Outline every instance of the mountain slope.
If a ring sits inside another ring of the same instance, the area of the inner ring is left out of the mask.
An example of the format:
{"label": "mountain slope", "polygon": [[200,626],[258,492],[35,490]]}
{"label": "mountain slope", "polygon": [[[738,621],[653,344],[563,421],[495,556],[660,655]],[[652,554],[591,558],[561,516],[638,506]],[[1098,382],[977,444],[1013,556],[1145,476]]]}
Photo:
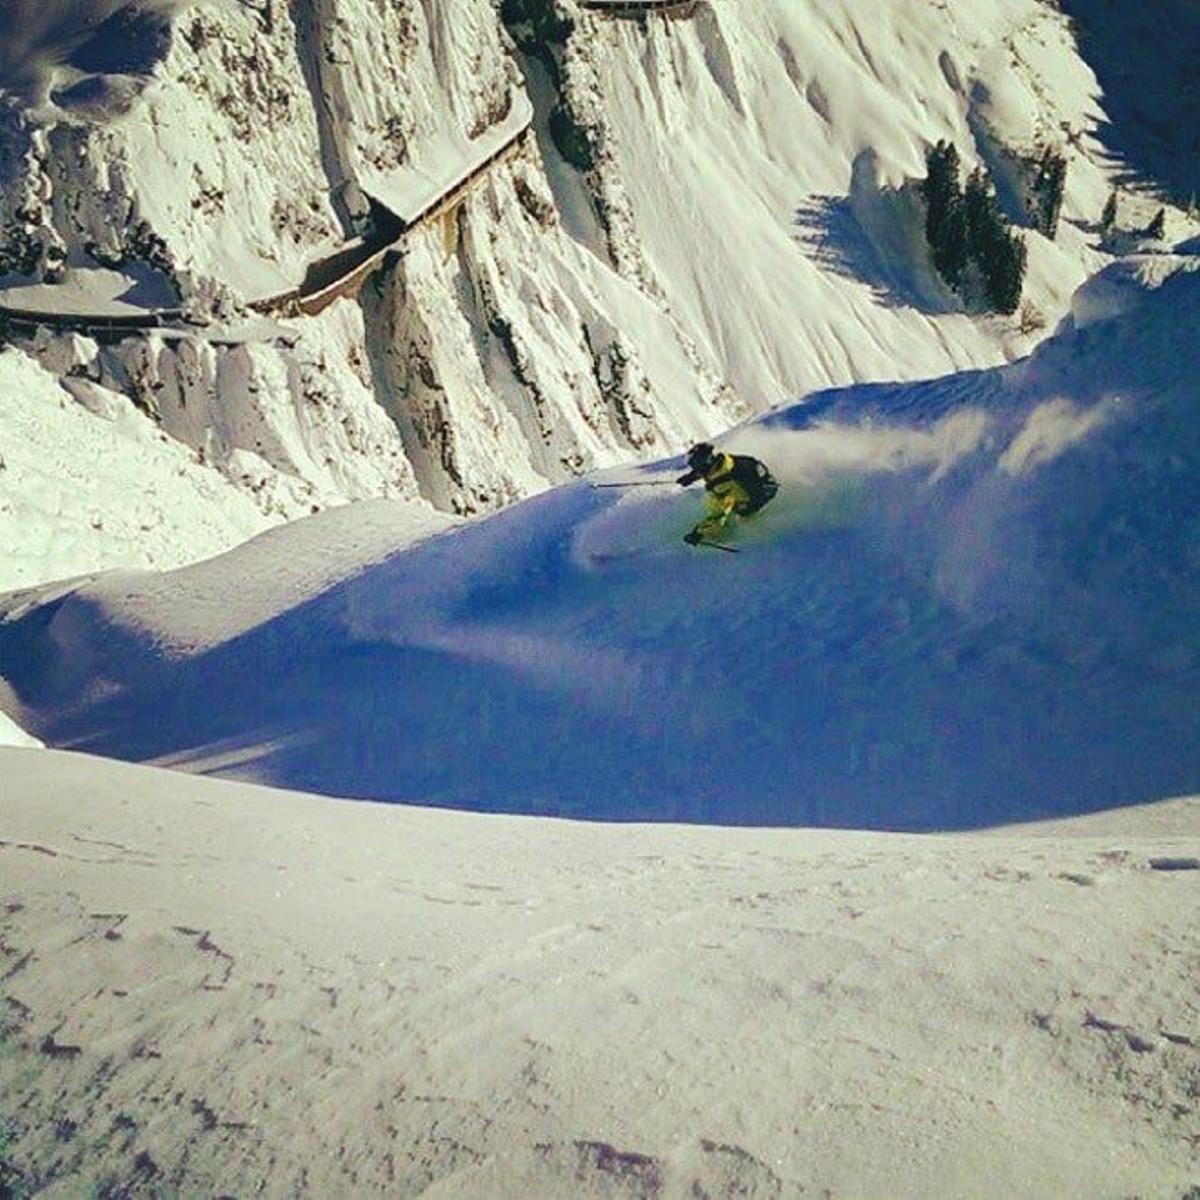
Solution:
{"label": "mountain slope", "polygon": [[[1200,720],[1191,701],[1200,670],[1196,544],[1200,443],[1192,413],[1198,344],[1178,318],[1200,302],[1197,259],[1154,259],[1113,269],[1080,291],[1072,320],[1031,359],[1007,368],[823,393],[736,428],[724,444],[761,455],[784,482],[781,497],[744,531],[740,558],[681,546],[698,501],[671,488],[598,489],[581,482],[421,542],[331,586],[260,603],[248,617],[228,602],[230,577],[268,578],[285,556],[320,558],[320,528],[300,526],[243,549],[236,565],[147,578],[102,579],[40,605],[36,596],[8,600],[0,654],[31,731],[53,744],[337,794],[577,816],[900,828],[967,827],[1154,799],[1200,787]],[[611,479],[669,481],[676,463]]]}
{"label": "mountain slope", "polygon": [[[218,553],[264,529],[271,521],[251,497],[185,447],[169,437],[123,396],[85,377],[70,375],[64,388],[59,375],[11,348],[0,351],[0,570],[0,588],[10,589],[116,566],[163,568]],[[246,459],[243,468],[253,470],[254,460]]]}
{"label": "mountain slope", "polygon": [[[451,513],[488,512],[596,467],[660,456],[747,415],[816,388],[992,365],[1027,351],[1065,309],[1075,286],[1110,259],[1094,224],[1120,168],[1093,135],[1106,109],[1065,16],[1039,0],[974,0],[969,9],[891,0],[870,23],[812,1],[774,0],[753,7],[697,4],[685,19],[614,20],[564,0],[554,9],[574,30],[559,48],[514,53],[511,29],[491,2],[322,0],[133,5],[116,0],[57,0],[30,6],[0,44],[0,305],[186,312],[192,322],[100,339],[22,328],[10,336],[59,378],[79,374],[128,399],[230,485],[213,493],[210,524],[232,524],[219,496],[242,492],[271,524],[350,500],[396,497]],[[1069,162],[1062,226],[1055,243],[1031,232],[1026,310],[1012,321],[967,316],[931,274],[910,180],[922,174],[924,147],[943,137],[1000,172],[1006,196],[1019,190],[1020,157],[1058,147]],[[311,316],[279,308],[268,321],[244,308],[333,272],[365,244],[386,243],[405,217],[486,162],[497,138],[521,135],[441,213],[395,241],[364,283]],[[145,559],[115,523],[54,568],[68,575]],[[1123,200],[1122,223],[1148,223],[1158,201],[1134,192]],[[590,167],[563,156],[561,121],[589,148]],[[1196,227],[1171,209],[1168,241]],[[31,579],[0,564],[0,588]],[[175,562],[192,561],[198,548],[181,538]]]}

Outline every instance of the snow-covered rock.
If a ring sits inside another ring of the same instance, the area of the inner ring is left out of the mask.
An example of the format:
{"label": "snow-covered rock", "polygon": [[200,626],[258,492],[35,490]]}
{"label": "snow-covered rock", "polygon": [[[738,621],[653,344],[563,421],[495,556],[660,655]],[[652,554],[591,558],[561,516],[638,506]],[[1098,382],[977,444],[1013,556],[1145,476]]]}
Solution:
{"label": "snow-covered rock", "polygon": [[56,579],[120,567],[169,567],[212,555],[266,528],[272,520],[224,475],[202,464],[191,450],[169,436],[124,396],[89,380],[67,376],[62,383],[20,350],[0,350],[0,592]]}

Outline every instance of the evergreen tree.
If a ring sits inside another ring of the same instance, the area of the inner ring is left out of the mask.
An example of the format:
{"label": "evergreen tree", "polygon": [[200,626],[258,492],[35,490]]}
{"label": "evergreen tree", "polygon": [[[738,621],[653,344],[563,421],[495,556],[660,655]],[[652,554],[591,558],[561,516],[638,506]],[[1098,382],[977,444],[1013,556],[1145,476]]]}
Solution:
{"label": "evergreen tree", "polygon": [[[1023,240],[1010,229],[999,208],[991,181],[981,168],[972,172],[963,191],[958,183],[959,159],[954,147],[942,140],[926,154],[928,173],[921,187],[926,203],[926,233],[935,265],[949,288],[965,296],[969,305],[983,304],[990,309],[1008,314],[1016,311],[1019,304],[1027,254]],[[1056,177],[1051,167],[1046,178]]]}
{"label": "evergreen tree", "polygon": [[989,247],[984,272],[986,295],[990,307],[1000,313],[1007,315],[1016,312],[1020,303],[1027,260],[1027,248],[1024,241],[1014,230],[1001,230]]}
{"label": "evergreen tree", "polygon": [[966,220],[968,257],[982,268],[991,248],[1005,229],[1006,225],[989,178],[981,168],[976,168],[967,179],[964,195],[964,205]]}
{"label": "evergreen tree", "polygon": [[1165,234],[1165,224],[1166,216],[1164,208],[1160,208],[1150,224],[1145,231],[1145,236],[1155,240],[1162,240]]}
{"label": "evergreen tree", "polygon": [[595,166],[596,158],[592,140],[587,129],[577,124],[565,104],[560,102],[551,111],[549,121],[549,131],[556,148],[566,161],[581,172],[588,172]]}
{"label": "evergreen tree", "polygon": [[966,226],[959,177],[960,163],[957,149],[943,139],[926,154],[927,176],[922,185],[926,206],[926,236],[936,268],[951,289],[958,289],[966,261]]}
{"label": "evergreen tree", "polygon": [[558,10],[553,0],[501,0],[500,15],[502,20],[522,48],[542,59],[557,79],[557,64],[554,59],[553,48],[563,46],[574,30],[573,20]]}
{"label": "evergreen tree", "polygon": [[1053,241],[1056,234],[1059,221],[1067,172],[1067,162],[1065,156],[1047,146],[1042,156],[1033,187],[1033,226]]}
{"label": "evergreen tree", "polygon": [[1027,251],[1023,240],[1009,228],[999,208],[991,182],[981,169],[976,169],[968,179],[964,196],[966,215],[969,260],[978,268],[983,290],[983,298],[988,308],[1006,314],[1015,312],[1019,304],[1027,256]]}
{"label": "evergreen tree", "polygon": [[1102,234],[1107,237],[1111,234],[1115,226],[1118,208],[1118,192],[1114,189],[1110,195],[1101,214],[1100,227]]}

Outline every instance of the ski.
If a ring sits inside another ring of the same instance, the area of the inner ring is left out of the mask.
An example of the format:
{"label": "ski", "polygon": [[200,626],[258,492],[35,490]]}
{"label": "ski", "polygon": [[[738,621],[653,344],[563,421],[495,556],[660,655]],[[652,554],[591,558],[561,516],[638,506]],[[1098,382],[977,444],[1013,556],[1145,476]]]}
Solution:
{"label": "ski", "polygon": [[693,544],[709,547],[731,553],[740,553],[742,549],[727,544],[703,539]]}

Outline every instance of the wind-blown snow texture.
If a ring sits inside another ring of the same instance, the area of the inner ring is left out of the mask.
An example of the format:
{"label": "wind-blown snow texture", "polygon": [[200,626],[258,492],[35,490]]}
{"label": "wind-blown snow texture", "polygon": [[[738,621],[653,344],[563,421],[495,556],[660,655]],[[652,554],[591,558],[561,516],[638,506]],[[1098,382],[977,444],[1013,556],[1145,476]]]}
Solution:
{"label": "wind-blown snow texture", "polygon": [[[0,664],[23,705],[22,724],[52,744],[335,794],[590,817],[907,828],[962,827],[1125,804],[1200,789],[1200,438],[1193,404],[1200,350],[1191,322],[1200,302],[1195,259],[1116,266],[1080,291],[1072,320],[1027,362],[910,385],[862,386],[823,393],[736,428],[725,444],[766,458],[785,485],[779,499],[743,532],[740,557],[680,545],[699,500],[674,488],[596,489],[580,482],[418,543],[297,603],[294,589],[278,599],[271,618],[240,619],[229,576],[267,580],[287,558],[320,559],[319,523],[277,531],[239,558],[168,575],[102,579],[48,603],[11,597],[0,633]],[[619,477],[670,479],[674,462]]]}

